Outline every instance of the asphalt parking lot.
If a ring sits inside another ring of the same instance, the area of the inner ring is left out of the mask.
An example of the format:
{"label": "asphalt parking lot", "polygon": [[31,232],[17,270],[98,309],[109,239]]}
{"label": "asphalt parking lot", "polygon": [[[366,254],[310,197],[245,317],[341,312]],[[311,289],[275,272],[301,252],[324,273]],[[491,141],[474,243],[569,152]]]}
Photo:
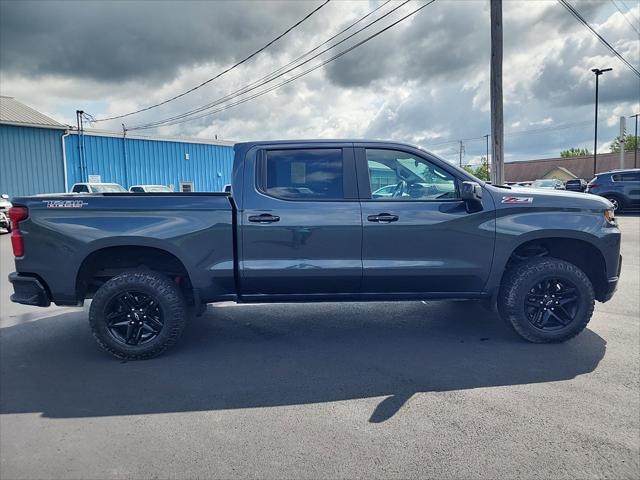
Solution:
{"label": "asphalt parking lot", "polygon": [[165,356],[150,361],[122,363],[99,350],[91,336],[83,308],[40,309],[10,304],[7,275],[13,268],[8,234],[0,236],[0,478],[17,478],[409,478],[639,478],[640,469],[640,216],[619,216],[623,237],[623,272],[619,290],[611,303],[598,304],[588,330],[564,345],[534,345],[523,342],[505,328],[499,319],[471,302],[292,305],[210,306],[205,316],[194,320],[180,344]]}

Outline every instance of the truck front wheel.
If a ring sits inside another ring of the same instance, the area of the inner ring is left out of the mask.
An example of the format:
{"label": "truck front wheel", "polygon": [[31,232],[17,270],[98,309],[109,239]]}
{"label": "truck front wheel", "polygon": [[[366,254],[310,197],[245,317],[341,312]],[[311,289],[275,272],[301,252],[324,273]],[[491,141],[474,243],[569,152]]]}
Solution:
{"label": "truck front wheel", "polygon": [[592,284],[584,272],[576,266],[568,262],[550,257],[545,257],[527,260],[512,267],[504,276],[498,299],[498,305],[501,316],[521,337],[531,342],[540,343],[563,342],[580,333],[587,325],[592,315],[594,307],[594,293]]}
{"label": "truck front wheel", "polygon": [[152,358],[162,353],[179,339],[185,327],[187,316],[187,310],[183,296],[177,285],[167,277],[157,272],[142,270],[135,270],[118,275],[110,279],[95,293],[89,312],[89,320],[92,332],[100,347],[119,358],[127,360]]}

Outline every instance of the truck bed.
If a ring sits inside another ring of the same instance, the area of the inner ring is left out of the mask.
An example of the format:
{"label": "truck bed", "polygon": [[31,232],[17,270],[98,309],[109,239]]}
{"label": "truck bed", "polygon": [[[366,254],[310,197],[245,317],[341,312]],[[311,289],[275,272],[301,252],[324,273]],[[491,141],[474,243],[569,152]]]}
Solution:
{"label": "truck bed", "polygon": [[29,218],[19,224],[24,241],[25,256],[16,259],[16,269],[19,274],[35,274],[49,288],[51,300],[58,304],[77,304],[78,275],[86,262],[90,261],[91,255],[104,249],[121,249],[150,248],[167,252],[181,261],[189,274],[191,283],[205,299],[223,298],[234,293],[233,264],[233,208],[229,195],[225,193],[107,193],[103,194],[60,194],[19,197],[14,200],[14,205],[28,207]]}

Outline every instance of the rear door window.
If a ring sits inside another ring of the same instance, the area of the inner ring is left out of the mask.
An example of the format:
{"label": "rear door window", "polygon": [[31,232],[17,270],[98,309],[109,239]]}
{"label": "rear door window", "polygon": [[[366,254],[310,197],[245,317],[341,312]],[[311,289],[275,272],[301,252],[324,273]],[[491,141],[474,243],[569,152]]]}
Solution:
{"label": "rear door window", "polygon": [[290,200],[344,200],[343,154],[341,148],[318,148],[316,149],[301,149],[267,150],[261,165],[259,188],[263,193],[273,197]]}

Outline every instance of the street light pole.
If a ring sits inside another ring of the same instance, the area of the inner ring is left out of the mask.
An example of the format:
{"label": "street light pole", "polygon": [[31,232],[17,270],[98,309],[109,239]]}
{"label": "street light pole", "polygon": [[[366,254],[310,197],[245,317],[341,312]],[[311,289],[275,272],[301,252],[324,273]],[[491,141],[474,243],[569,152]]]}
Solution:
{"label": "street light pole", "polygon": [[594,177],[597,172],[596,164],[597,160],[597,142],[598,120],[598,103],[599,81],[599,76],[606,72],[611,71],[612,68],[601,69],[595,68],[591,70],[595,75],[596,80],[595,99],[595,114],[594,137],[594,141],[593,164],[593,171]]}
{"label": "street light pole", "polygon": [[637,168],[637,164],[638,144],[638,118],[639,114],[637,113],[634,115],[632,115],[628,118],[634,118],[635,116],[635,138],[634,142],[635,146],[634,153],[634,168]]}
{"label": "street light pole", "polygon": [[488,177],[489,175],[489,181],[491,178],[489,171],[489,142],[490,134],[485,134],[484,137],[486,141],[486,149],[485,164]]}

